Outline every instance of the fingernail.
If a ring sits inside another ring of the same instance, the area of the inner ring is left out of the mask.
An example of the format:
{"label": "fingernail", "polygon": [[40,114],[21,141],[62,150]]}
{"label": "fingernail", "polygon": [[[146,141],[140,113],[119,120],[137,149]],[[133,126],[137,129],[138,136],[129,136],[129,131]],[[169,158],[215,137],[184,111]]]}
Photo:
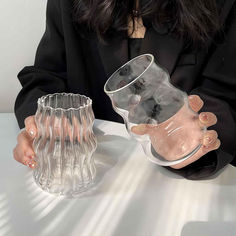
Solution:
{"label": "fingernail", "polygon": [[189,97],[190,101],[191,100],[195,97],[191,95]]}
{"label": "fingernail", "polygon": [[35,168],[36,166],[36,162],[34,161],[28,161],[26,165],[30,168]]}
{"label": "fingernail", "polygon": [[208,118],[206,114],[201,114],[200,118],[202,122],[209,120],[206,118]]}
{"label": "fingernail", "polygon": [[208,137],[206,137],[205,140],[209,143],[211,143],[212,142],[212,138]]}
{"label": "fingernail", "polygon": [[35,168],[36,166],[36,164],[32,163],[33,164],[29,164],[30,169],[31,168]]}
{"label": "fingernail", "polygon": [[34,137],[34,131],[32,130],[29,131],[31,137]]}

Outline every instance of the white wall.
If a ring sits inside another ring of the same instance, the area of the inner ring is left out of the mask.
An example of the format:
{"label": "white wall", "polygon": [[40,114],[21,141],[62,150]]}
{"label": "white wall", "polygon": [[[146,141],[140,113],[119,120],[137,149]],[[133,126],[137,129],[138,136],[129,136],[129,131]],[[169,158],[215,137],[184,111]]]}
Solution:
{"label": "white wall", "polygon": [[47,0],[0,0],[0,112],[13,112],[14,103],[16,96],[20,90],[21,86],[17,78],[17,74],[24,66],[33,64],[37,46],[43,34],[45,27],[45,20],[46,4]]}

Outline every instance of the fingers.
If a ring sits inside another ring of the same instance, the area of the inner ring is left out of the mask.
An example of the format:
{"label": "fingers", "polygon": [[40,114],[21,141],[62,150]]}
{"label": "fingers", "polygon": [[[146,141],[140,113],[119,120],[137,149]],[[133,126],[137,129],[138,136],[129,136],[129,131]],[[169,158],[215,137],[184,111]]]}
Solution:
{"label": "fingers", "polygon": [[37,130],[36,124],[35,121],[34,116],[30,116],[26,118],[24,122],[25,124],[25,129],[30,137],[33,138],[36,136]]}
{"label": "fingers", "polygon": [[78,140],[76,141],[80,142],[82,141],[80,135],[81,137],[81,130],[86,133],[85,126],[81,125],[80,122],[77,117],[73,115],[71,118],[71,122],[67,117],[57,118],[58,117],[53,118],[52,125],[53,135],[60,138],[62,136],[67,137],[69,138],[72,143],[73,141],[74,140]]}
{"label": "fingers", "polygon": [[201,149],[203,154],[204,156],[207,152],[218,149],[220,147],[221,143],[219,139],[218,140],[218,135],[216,131],[214,130],[208,130],[204,136],[203,143],[202,143],[203,145]]}
{"label": "fingers", "polygon": [[218,137],[218,135],[216,131],[214,130],[208,130],[204,136],[203,141],[203,143],[201,144],[203,144],[205,148],[207,148],[214,143],[215,143]]}
{"label": "fingers", "polygon": [[26,131],[22,131],[18,136],[17,139],[18,143],[16,147],[14,148],[13,153],[15,160],[31,168],[35,168],[36,167],[36,163],[34,159],[35,154],[32,147],[32,139],[28,134]]}
{"label": "fingers", "polygon": [[216,124],[217,122],[217,118],[215,114],[210,112],[201,112],[199,115],[200,126],[202,127],[206,126],[204,127],[208,127]]}
{"label": "fingers", "polygon": [[73,133],[73,139],[77,139],[78,142],[82,141],[80,139],[80,128],[81,130],[80,125],[78,119],[76,116],[72,116]]}
{"label": "fingers", "polygon": [[197,95],[191,95],[187,98],[189,98],[189,104],[193,111],[198,112],[202,107],[204,103],[201,98]]}
{"label": "fingers", "polygon": [[[201,127],[208,127],[213,125],[217,123],[217,118],[214,113],[208,112],[201,112],[199,116],[200,123]],[[197,112],[201,109],[204,104],[204,103],[201,98],[197,95],[190,95],[189,98],[189,104],[193,111]]]}
{"label": "fingers", "polygon": [[176,165],[170,166],[175,169],[180,169],[190,164],[199,159],[206,154],[211,151],[216,150],[220,147],[221,143],[222,142],[218,139],[218,135],[216,131],[212,130],[208,130],[204,136],[201,148],[191,157],[184,161]]}
{"label": "fingers", "polygon": [[133,126],[131,129],[131,130],[134,134],[141,135],[147,134],[149,129],[148,125],[146,124],[140,124],[136,126]]}
{"label": "fingers", "polygon": [[216,139],[216,141],[210,145],[208,146],[202,146],[203,154],[204,155],[209,152],[213,150],[217,150],[220,146],[221,145],[221,141],[218,139]]}
{"label": "fingers", "polygon": [[202,146],[196,154],[195,160],[194,161],[199,159],[206,154],[211,151],[215,150],[219,148],[221,144],[221,141],[217,138],[215,141],[208,145],[207,146],[203,145]]}

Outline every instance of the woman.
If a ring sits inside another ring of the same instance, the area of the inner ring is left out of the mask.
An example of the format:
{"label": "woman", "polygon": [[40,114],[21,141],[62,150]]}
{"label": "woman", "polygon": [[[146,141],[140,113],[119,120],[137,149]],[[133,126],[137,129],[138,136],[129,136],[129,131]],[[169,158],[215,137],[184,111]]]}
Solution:
{"label": "woman", "polygon": [[236,5],[234,0],[221,1],[211,0],[168,0],[147,0],[143,1],[107,0],[102,1],[94,0],[48,0],[46,30],[37,50],[34,66],[26,67],[19,73],[18,77],[23,87],[18,96],[15,103],[15,112],[20,128],[26,127],[18,136],[18,143],[14,151],[15,160],[34,168],[34,154],[32,147],[32,141],[37,132],[33,117],[37,107],[36,102],[38,98],[45,94],[57,92],[68,92],[84,94],[92,98],[95,116],[102,119],[120,121],[122,120],[112,109],[109,99],[103,92],[103,86],[108,77],[119,67],[130,59],[140,54],[147,53],[153,54],[158,62],[169,71],[172,83],[192,96],[188,97],[193,110],[197,111],[201,110],[199,118],[200,124],[211,128],[204,137],[202,147],[194,156],[183,162],[168,169],[190,179],[204,179],[212,176],[229,163],[233,163],[236,151],[235,145],[236,131],[236,110],[234,104],[236,97],[236,68],[234,64],[236,60]]}

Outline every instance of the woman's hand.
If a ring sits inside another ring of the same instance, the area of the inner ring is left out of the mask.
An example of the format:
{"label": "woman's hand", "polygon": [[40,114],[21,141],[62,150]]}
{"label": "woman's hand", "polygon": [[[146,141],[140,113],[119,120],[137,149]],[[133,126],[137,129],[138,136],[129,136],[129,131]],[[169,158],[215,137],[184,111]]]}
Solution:
{"label": "woman's hand", "polygon": [[37,133],[37,128],[35,123],[34,116],[30,116],[26,118],[24,122],[25,124],[25,130],[21,131],[18,136],[17,139],[17,144],[13,151],[14,158],[19,162],[33,169],[34,167],[35,169],[36,163],[34,159],[35,155],[32,145],[33,144],[33,140],[35,137]]}
{"label": "woman's hand", "polygon": [[[201,140],[202,144],[203,144],[199,150],[192,156],[184,161],[178,164],[171,166],[172,168],[179,169],[184,167],[199,159],[207,153],[220,147],[220,140],[218,139],[218,135],[216,131],[214,130],[207,130],[204,136]],[[136,134],[141,135],[148,134],[150,137],[152,144],[154,148],[158,146],[158,142],[159,142],[162,135],[161,131],[161,127],[157,125],[156,127],[152,125],[144,124],[143,124],[136,126],[132,127],[131,131]],[[196,127],[196,125],[200,127],[208,127],[213,125],[217,123],[217,120],[216,115],[210,112],[201,112],[199,115],[199,119],[195,125]],[[203,102],[199,96],[195,95],[191,95],[190,97],[189,95],[189,104],[191,107],[193,111],[198,112],[202,107],[204,103]],[[163,135],[166,131],[166,129],[164,126],[163,129]],[[182,140],[178,140],[174,139],[174,142],[178,142]],[[181,115],[180,119],[185,119]],[[192,134],[188,134],[190,138]],[[185,125],[190,125],[191,128],[191,124],[187,124]],[[157,132],[154,132],[156,128]]]}
{"label": "woman's hand", "polygon": [[[79,121],[74,115],[72,118],[72,123],[65,117],[59,120],[56,116],[50,117],[49,116],[44,118],[45,136],[50,138],[50,133],[49,129],[52,128],[53,132],[51,138],[54,139],[62,135],[69,138],[72,143],[74,139],[78,141],[78,142],[82,142],[83,140],[87,140],[90,134],[87,129],[88,129],[88,125],[85,117],[81,117],[82,125]],[[14,158],[19,162],[33,169],[36,167],[35,154],[33,148],[33,141],[37,134],[37,127],[35,121],[34,116],[29,116],[24,120],[25,126],[25,130],[21,131],[17,138],[17,144],[13,151]],[[82,132],[80,131],[82,126]],[[81,136],[82,133],[82,138]]]}

